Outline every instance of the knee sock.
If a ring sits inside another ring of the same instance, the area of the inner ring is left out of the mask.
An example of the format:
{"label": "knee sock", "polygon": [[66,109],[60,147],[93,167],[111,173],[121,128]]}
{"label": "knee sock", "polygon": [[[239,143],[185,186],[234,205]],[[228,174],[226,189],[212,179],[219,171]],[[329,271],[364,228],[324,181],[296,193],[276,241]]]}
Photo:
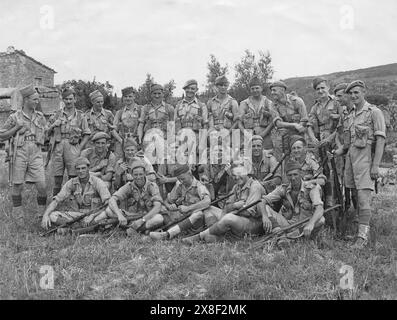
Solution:
{"label": "knee sock", "polygon": [[178,224],[180,230],[183,231],[181,230],[186,230],[192,228],[193,226],[192,221],[191,223],[190,218],[188,218],[184,220]]}
{"label": "knee sock", "polygon": [[170,239],[171,239],[177,235],[181,232],[181,230],[179,226],[179,224],[178,224],[167,231],[169,238]]}
{"label": "knee sock", "polygon": [[369,226],[369,224],[371,216],[371,209],[360,209],[359,218],[359,224],[360,224],[364,225]]}
{"label": "knee sock", "polygon": [[46,206],[47,198],[47,196],[37,196],[37,202],[39,206]]}
{"label": "knee sock", "polygon": [[21,207],[22,205],[22,196],[20,195],[12,195],[13,208],[14,207]]}

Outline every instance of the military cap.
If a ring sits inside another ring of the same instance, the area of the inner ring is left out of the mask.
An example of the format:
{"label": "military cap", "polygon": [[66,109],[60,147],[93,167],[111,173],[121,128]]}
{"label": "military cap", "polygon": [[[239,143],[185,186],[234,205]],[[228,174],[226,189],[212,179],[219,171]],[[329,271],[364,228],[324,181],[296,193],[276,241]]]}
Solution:
{"label": "military cap", "polygon": [[189,165],[187,164],[183,164],[185,165],[177,165],[174,170],[173,175],[175,177],[176,177],[182,174],[186,173],[190,171]]}
{"label": "military cap", "polygon": [[321,83],[323,82],[327,82],[327,80],[325,78],[321,77],[316,77],[318,78],[314,78],[312,82],[313,89],[316,90],[317,86]]}
{"label": "military cap", "polygon": [[257,76],[255,76],[251,78],[249,83],[249,87],[258,86],[262,86],[262,84],[260,80]]}
{"label": "military cap", "polygon": [[96,90],[92,92],[89,95],[89,97],[91,101],[92,102],[98,98],[102,97],[103,99],[103,97],[102,93],[98,90]]}
{"label": "military cap", "polygon": [[306,141],[305,138],[299,135],[294,135],[290,137],[290,147],[291,149],[293,145],[298,141],[302,141],[304,145],[306,145]]}
{"label": "military cap", "polygon": [[289,160],[289,162],[288,160],[285,166],[285,172],[288,173],[289,171],[296,170],[301,170],[302,168],[301,164],[298,162],[293,160]]}
{"label": "military cap", "polygon": [[75,160],[74,165],[76,167],[80,165],[85,165],[89,166],[90,165],[90,161],[85,157],[79,157]]}
{"label": "military cap", "polygon": [[110,137],[107,133],[103,132],[98,132],[92,137],[92,141],[94,142],[100,139],[106,139],[106,140],[110,139]]}
{"label": "military cap", "polygon": [[340,90],[344,90],[345,91],[348,85],[348,83],[340,83],[336,85],[334,89],[334,94],[336,94],[336,92]]}
{"label": "military cap", "polygon": [[75,97],[76,93],[75,90],[73,88],[69,87],[65,88],[64,88],[61,93],[62,98],[64,99],[70,95],[72,95],[72,93]]}
{"label": "military cap", "polygon": [[136,146],[134,147],[138,148],[138,145],[134,139],[125,139],[124,142],[124,147],[123,145],[124,149],[125,149],[131,146]]}
{"label": "military cap", "polygon": [[359,80],[354,80],[356,81],[351,82],[347,87],[345,90],[345,93],[349,93],[349,91],[353,88],[357,86],[361,87],[365,89],[366,87],[365,83],[363,81]]}
{"label": "military cap", "polygon": [[257,135],[253,135],[251,140],[252,142],[258,140],[260,140],[263,144],[263,138],[261,136]]}
{"label": "military cap", "polygon": [[37,93],[37,92],[33,85],[29,85],[20,89],[20,92],[23,98],[29,97],[30,96],[36,93]]}
{"label": "military cap", "polygon": [[222,76],[218,76],[215,80],[215,85],[229,84],[229,82],[226,76],[224,75],[220,75]]}
{"label": "military cap", "polygon": [[189,86],[192,85],[194,85],[198,86],[198,82],[196,80],[192,79],[187,81],[186,82],[183,87],[183,89],[184,89]]}
{"label": "military cap", "polygon": [[158,90],[164,91],[163,90],[165,89],[159,84],[153,83],[155,84],[152,84],[150,88],[151,92]]}
{"label": "military cap", "polygon": [[274,87],[281,87],[285,89],[285,90],[287,89],[287,85],[282,81],[276,81],[272,83],[271,83],[269,87],[271,90]]}
{"label": "military cap", "polygon": [[143,168],[145,171],[145,166],[144,162],[138,159],[137,159],[133,161],[131,165],[131,171],[132,171],[136,168]]}
{"label": "military cap", "polygon": [[134,93],[134,88],[132,87],[127,87],[121,90],[122,94],[122,96],[126,96],[132,94],[130,93]]}

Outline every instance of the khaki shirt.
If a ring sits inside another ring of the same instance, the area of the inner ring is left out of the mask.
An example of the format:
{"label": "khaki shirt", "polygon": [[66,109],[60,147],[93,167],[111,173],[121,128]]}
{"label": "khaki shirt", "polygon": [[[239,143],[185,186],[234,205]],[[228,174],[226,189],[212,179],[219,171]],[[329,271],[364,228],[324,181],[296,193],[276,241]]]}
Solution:
{"label": "khaki shirt", "polygon": [[3,126],[0,131],[3,132],[9,131],[11,129],[16,126],[17,120],[23,121],[23,131],[25,128],[25,132],[19,135],[17,146],[24,146],[25,138],[34,136],[33,137],[37,144],[44,145],[45,135],[45,130],[47,129],[47,125],[46,120],[42,112],[34,111],[31,118],[21,110],[19,110],[14,113],[10,115]]}
{"label": "khaki shirt", "polygon": [[84,210],[89,210],[94,209],[98,207],[107,200],[109,200],[111,196],[109,191],[107,187],[103,181],[99,178],[90,175],[89,179],[83,191],[79,178],[77,177],[68,180],[57,195],[52,198],[58,202],[58,203],[62,202],[72,196],[78,205],[79,209]]}
{"label": "khaki shirt", "polygon": [[[299,97],[287,94],[286,96],[286,100],[285,104],[280,104],[282,103],[276,101],[272,103],[272,108],[275,112],[275,116],[273,120],[274,124],[279,120],[290,123],[299,123],[304,126],[308,120],[307,110],[304,101]],[[300,134],[295,130],[287,130],[282,128],[278,130],[287,131],[293,134]]]}
{"label": "khaki shirt", "polygon": [[116,129],[122,138],[124,138],[127,136],[137,136],[137,131],[141,114],[142,106],[135,104],[133,106],[129,107],[126,106],[116,112],[113,123],[114,128]]}
{"label": "khaki shirt", "polygon": [[188,206],[195,204],[203,199],[208,196],[210,199],[210,194],[207,188],[199,181],[194,178],[192,184],[188,189],[179,181],[177,181],[174,187],[167,197],[167,201],[172,204]]}
{"label": "khaki shirt", "polygon": [[[265,191],[261,184],[257,181],[252,178],[249,178],[245,185],[241,186],[237,184],[234,185],[232,191],[233,195],[227,199],[226,204],[232,204],[239,201],[244,201],[244,206],[250,205],[252,203],[258,200],[260,200]],[[239,214],[243,216],[255,218],[261,218],[261,213],[256,210],[256,205]]]}
{"label": "khaki shirt", "polygon": [[171,105],[166,103],[163,101],[159,106],[155,106],[151,103],[144,106],[139,121],[144,124],[144,134],[150,129],[155,128],[161,129],[164,134],[165,138],[167,134],[167,123],[170,121],[174,121],[174,109]]}
{"label": "khaki shirt", "polygon": [[255,105],[252,97],[250,97],[240,103],[239,110],[239,116],[245,129],[253,129],[255,134],[261,134],[262,131],[272,123],[275,114],[272,110],[272,102],[266,97],[262,95],[260,102],[258,106]]}
{"label": "khaki shirt", "polygon": [[[267,150],[263,150],[261,162],[255,162],[253,157],[252,166],[252,168],[254,177],[261,181],[271,172],[272,172],[279,162],[277,160],[271,152]],[[277,170],[273,177],[273,178],[280,177],[281,179],[281,174]]]}
{"label": "khaki shirt", "polygon": [[218,130],[222,128],[230,129],[238,118],[239,114],[238,104],[236,100],[229,95],[228,94],[226,99],[222,101],[219,100],[217,96],[210,99],[207,103],[208,114],[209,122],[209,127],[211,128],[215,127]]}
{"label": "khaki shirt", "polygon": [[112,132],[112,126],[114,121],[114,117],[112,112],[109,110],[102,108],[102,110],[98,113],[95,112],[93,108],[92,109],[86,112],[85,115],[86,116],[88,125],[91,131],[92,137],[95,133],[99,132],[103,132],[110,133],[111,130]]}
{"label": "khaki shirt", "polygon": [[313,215],[315,207],[323,204],[321,197],[321,188],[318,184],[307,182],[302,181],[300,190],[297,197],[296,202],[294,202],[291,192],[292,191],[291,184],[283,184],[279,186],[272,192],[264,196],[263,199],[270,205],[277,202],[282,201],[283,205],[283,209],[282,209],[287,216],[291,214],[293,216],[289,219],[290,223],[294,223],[307,217],[311,217]]}
{"label": "khaki shirt", "polygon": [[159,190],[158,186],[154,183],[147,180],[145,184],[141,189],[132,181],[126,184],[113,194],[113,197],[120,201],[127,200],[127,211],[140,214],[145,214],[149,212],[153,207],[155,201],[161,202],[162,200]]}
{"label": "khaki shirt", "polygon": [[208,113],[206,105],[200,101],[196,97],[191,101],[189,102],[184,99],[179,101],[175,109],[174,116],[176,134],[181,129],[185,128],[189,128],[194,131],[198,132],[199,129],[206,128],[208,124]]}
{"label": "khaki shirt", "polygon": [[[109,172],[115,172],[116,164],[116,159],[115,155],[111,152],[110,151],[108,159],[105,158],[107,154],[107,151],[102,154],[97,154],[94,147],[86,149],[81,152],[81,157],[86,157],[90,162],[90,169],[97,168],[102,168],[100,171],[104,174],[108,173]],[[94,172],[98,171],[100,170],[97,170]]]}
{"label": "khaki shirt", "polygon": [[306,153],[303,158],[304,159],[300,159],[292,156],[289,158],[295,161],[296,161],[302,165],[302,169],[304,176],[303,180],[309,180],[313,178],[319,171],[321,173],[316,177],[318,178],[322,178],[326,180],[327,180],[325,174],[324,176],[323,171],[324,170],[320,169],[320,165],[314,154],[311,152],[306,152]]}

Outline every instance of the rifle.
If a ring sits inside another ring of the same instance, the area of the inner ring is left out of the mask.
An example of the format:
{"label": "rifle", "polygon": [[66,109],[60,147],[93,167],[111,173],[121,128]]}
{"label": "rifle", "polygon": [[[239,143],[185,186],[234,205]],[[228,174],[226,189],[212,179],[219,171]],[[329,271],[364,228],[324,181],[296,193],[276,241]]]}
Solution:
{"label": "rifle", "polygon": [[[301,220],[291,225],[284,227],[277,231],[264,236],[260,239],[254,242],[253,249],[257,249],[261,248],[264,244],[270,240],[279,238],[281,236],[302,226],[308,222],[310,221],[311,217],[307,217],[307,218]],[[325,214],[339,207],[341,205],[337,205],[326,209],[323,214]]]}
{"label": "rifle", "polygon": [[57,143],[55,139],[55,135],[56,134],[52,135],[51,140],[50,138],[49,148],[47,152],[47,154],[45,164],[45,168],[47,168],[52,156],[53,151],[54,153],[55,147]]}
{"label": "rifle", "polygon": [[92,214],[104,209],[107,205],[108,204],[102,204],[101,206],[91,210],[84,214],[72,220],[55,227],[40,234],[40,236],[45,236],[54,232],[61,228],[64,228],[69,226],[75,223]]}
{"label": "rifle", "polygon": [[276,166],[263,180],[263,182],[270,180],[272,177],[273,179],[274,174],[276,173],[278,169],[281,165],[283,161],[284,161],[288,154],[286,153],[284,153],[282,157],[279,162],[278,162]]}
{"label": "rifle", "polygon": [[16,135],[13,142],[13,151],[12,156],[10,160],[10,164],[12,161],[11,172],[12,178],[11,183],[13,183],[14,173],[14,168],[16,159],[17,149],[19,141],[19,130],[16,134]]}
{"label": "rifle", "polygon": [[9,187],[12,187],[13,183],[13,171],[14,165],[13,148],[14,141],[13,137],[10,137],[9,142],[9,150],[8,154],[9,168],[9,174],[8,183]]}

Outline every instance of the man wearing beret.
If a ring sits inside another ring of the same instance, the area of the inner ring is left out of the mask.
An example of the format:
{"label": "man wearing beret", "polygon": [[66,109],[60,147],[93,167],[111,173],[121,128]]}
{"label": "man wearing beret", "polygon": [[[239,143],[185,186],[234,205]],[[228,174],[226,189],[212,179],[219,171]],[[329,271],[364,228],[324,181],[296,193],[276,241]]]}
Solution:
{"label": "man wearing beret", "polygon": [[[263,201],[265,214],[269,219],[273,218],[273,228],[278,227],[286,227],[310,216],[310,219],[303,228],[303,234],[307,237],[313,235],[314,228],[319,228],[324,224],[325,220],[323,216],[324,210],[321,198],[321,187],[317,184],[311,181],[306,182],[302,180],[303,174],[300,163],[291,160],[286,163],[285,169],[289,183],[280,185],[272,192],[262,197]],[[275,203],[280,201],[284,204],[280,212],[276,212],[270,207]]]}
{"label": "man wearing beret", "polygon": [[146,133],[151,129],[160,129],[159,134],[161,134],[165,142],[167,138],[167,125],[170,121],[174,121],[174,107],[164,101],[164,89],[161,85],[157,84],[152,84],[150,88],[151,98],[152,98],[151,102],[143,107],[141,116],[139,120],[139,127],[138,131],[139,139],[142,142]]}
{"label": "man wearing beret", "polygon": [[266,96],[262,95],[263,85],[258,77],[256,76],[251,79],[249,84],[251,95],[240,103],[239,110],[240,128],[243,133],[245,129],[253,130],[253,134],[261,136],[263,140],[263,147],[265,150],[269,150],[273,149],[273,144],[271,136],[271,132],[273,127],[273,122],[274,112],[272,111],[271,102]]}
{"label": "man wearing beret", "polygon": [[187,230],[198,224],[205,224],[207,227],[215,223],[221,216],[221,210],[210,205],[210,194],[207,188],[199,181],[194,178],[187,164],[183,165],[178,165],[174,171],[174,176],[177,177],[178,181],[171,192],[168,196],[165,205],[168,211],[163,214],[163,223],[167,224],[182,217],[187,214],[191,214],[190,217],[180,222],[165,232],[152,232],[148,235],[155,240],[159,240],[172,239],[182,232]]}
{"label": "man wearing beret", "polygon": [[38,192],[37,199],[39,207],[38,215],[41,216],[47,200],[43,158],[40,150],[44,143],[45,133],[47,129],[46,119],[42,113],[35,110],[39,103],[39,95],[33,86],[32,85],[19,89],[23,99],[23,105],[21,109],[10,115],[3,126],[0,130],[0,139],[5,140],[14,137],[13,142],[14,155],[9,155],[14,158],[13,169],[13,180],[11,181],[13,185],[12,196],[13,207],[12,214],[18,225],[23,226],[24,214],[22,206],[22,194],[23,183],[35,183]]}
{"label": "man wearing beret", "polygon": [[[379,165],[383,154],[386,135],[386,126],[384,117],[382,111],[375,106],[370,104],[365,100],[366,88],[365,83],[359,79],[349,84],[345,91],[350,95],[351,100],[355,106],[354,110],[349,114],[347,127],[351,135],[345,137],[350,140],[346,155],[346,162],[344,178],[346,187],[357,189],[359,218],[358,233],[353,248],[358,249],[364,248],[368,243],[371,214],[371,193],[374,189],[374,183],[379,177]],[[342,155],[345,149],[338,149],[334,155]]]}
{"label": "man wearing beret", "polygon": [[[77,173],[77,177],[72,178],[66,182],[59,193],[53,197],[53,200],[47,208],[42,219],[42,228],[47,229],[53,225],[57,225],[58,226],[72,221],[76,218],[80,217],[93,209],[98,208],[103,204],[107,204],[111,196],[108,189],[102,180],[94,176],[89,173],[89,167],[90,163],[88,159],[83,157],[79,157],[75,161],[74,165]],[[58,205],[72,196],[78,207],[78,211],[55,211]],[[87,223],[92,220],[92,218],[99,213],[92,213],[91,215],[84,218],[85,222]],[[65,233],[69,230],[65,229],[66,230],[59,230],[60,233]]]}
{"label": "man wearing beret", "polygon": [[106,186],[110,189],[116,164],[116,158],[114,154],[110,150],[108,146],[108,141],[110,138],[110,136],[104,132],[98,132],[92,137],[92,141],[95,147],[86,149],[81,153],[81,157],[86,157],[90,162],[89,170],[91,175],[99,178],[105,182]]}
{"label": "man wearing beret", "polygon": [[[76,176],[74,165],[74,162],[85,147],[91,133],[86,119],[83,113],[75,107],[76,99],[76,92],[71,88],[65,88],[62,92],[62,98],[65,106],[55,113],[49,120],[49,127],[48,134],[53,145],[52,164],[52,174],[54,177],[53,197],[61,190],[61,188],[65,169],[69,178]],[[83,139],[79,139],[81,135]]]}
{"label": "man wearing beret", "polygon": [[135,100],[134,87],[128,87],[123,89],[122,90],[122,101],[123,105],[122,109],[118,110],[114,118],[113,126],[115,129],[115,136],[116,140],[115,147],[115,154],[117,159],[122,158],[123,150],[122,144],[124,139],[133,139],[137,142],[139,142],[138,135],[138,129],[139,121],[141,114],[142,107],[135,103],[134,98]]}
{"label": "man wearing beret", "polygon": [[[120,225],[129,228],[126,233],[131,234],[138,230],[142,232],[156,227],[162,223],[162,217],[160,213],[162,199],[157,184],[146,179],[145,164],[139,160],[135,160],[131,166],[132,181],[129,182],[123,186],[113,194],[109,201],[109,207],[100,215],[93,220],[96,222],[106,218],[118,218]],[[128,223],[127,218],[135,215],[143,215],[143,217],[131,223]],[[118,202],[122,203],[126,203],[126,210],[121,210]]]}
{"label": "man wearing beret", "polygon": [[290,136],[295,135],[300,135],[304,136],[308,120],[307,111],[304,101],[300,98],[286,93],[287,87],[285,83],[281,81],[277,81],[270,84],[271,95],[273,99],[273,105],[272,105],[275,115],[273,122],[277,130],[274,130],[274,135],[273,139],[274,143],[274,153],[277,159],[280,159],[283,153],[288,153],[290,145],[288,141]]}
{"label": "man wearing beret", "polygon": [[113,127],[114,117],[113,113],[109,110],[103,108],[104,98],[102,94],[98,89],[89,94],[90,100],[92,104],[92,108],[84,114],[87,119],[87,123],[91,131],[91,140],[89,141],[90,147],[92,144],[92,137],[98,132],[106,132],[112,136],[116,139],[118,138],[117,134]]}

